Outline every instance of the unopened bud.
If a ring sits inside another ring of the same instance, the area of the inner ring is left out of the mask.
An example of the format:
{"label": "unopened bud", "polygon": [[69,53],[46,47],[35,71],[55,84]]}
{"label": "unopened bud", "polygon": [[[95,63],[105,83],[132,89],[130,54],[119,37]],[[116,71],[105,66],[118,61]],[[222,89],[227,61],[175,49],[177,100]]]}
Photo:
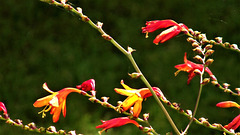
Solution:
{"label": "unopened bud", "polygon": [[102,37],[106,40],[110,41],[112,38],[112,37],[106,34],[103,34]]}
{"label": "unopened bud", "polygon": [[101,97],[101,98],[103,101],[104,102],[108,102],[109,97]]}
{"label": "unopened bud", "polygon": [[188,31],[192,36],[194,33],[193,29],[189,28]]}
{"label": "unopened bud", "polygon": [[231,85],[227,83],[223,83],[223,88],[226,89]]}
{"label": "unopened bud", "polygon": [[15,119],[14,122],[19,125],[22,125],[22,120],[18,119]]}
{"label": "unopened bud", "polygon": [[205,63],[206,66],[208,66],[212,64],[214,60],[212,59],[208,59]]}
{"label": "unopened bud", "polygon": [[78,13],[82,14],[82,8],[78,7],[77,8]]}
{"label": "unopened bud", "polygon": [[103,24],[102,22],[97,22],[97,26],[98,28],[102,28]]}
{"label": "unopened bud", "polygon": [[210,78],[204,78],[204,79],[201,84],[205,85],[209,83],[210,82]]}
{"label": "unopened bud", "polygon": [[60,129],[58,132],[58,134],[66,134],[65,130]]}
{"label": "unopened bud", "polygon": [[238,46],[236,45],[238,44],[233,44],[229,46],[233,49],[235,49],[239,50]]}
{"label": "unopened bud", "polygon": [[216,42],[214,40],[210,40],[209,44],[210,43],[211,44],[215,44]]}
{"label": "unopened bud", "polygon": [[217,43],[222,43],[222,37],[216,37],[215,39]]}
{"label": "unopened bud", "polygon": [[220,130],[223,130],[224,128],[221,124],[215,123],[211,125],[213,126]]}
{"label": "unopened bud", "polygon": [[202,54],[202,48],[199,46],[195,48],[194,47],[193,51],[199,54]]}
{"label": "unopened bud", "polygon": [[198,42],[194,39],[195,38],[190,37],[186,39],[188,40],[187,41],[190,43]]}
{"label": "unopened bud", "polygon": [[128,47],[128,52],[130,55],[133,51],[137,51],[136,50],[130,47]]}
{"label": "unopened bud", "polygon": [[217,87],[220,87],[220,84],[216,81],[211,81],[212,84]]}
{"label": "unopened bud", "polygon": [[197,41],[192,43],[192,47],[197,48],[195,47],[199,47],[199,43]]}
{"label": "unopened bud", "polygon": [[205,46],[205,49],[208,50],[212,48],[214,46],[210,44],[209,44]]}
{"label": "unopened bud", "polygon": [[186,110],[186,113],[190,116],[192,116],[192,111],[190,110]]}
{"label": "unopened bud", "polygon": [[230,48],[230,43],[229,42],[225,42],[224,45],[226,48]]}
{"label": "unopened bud", "polygon": [[198,35],[202,33],[198,31],[194,31],[194,36],[198,36],[196,37],[200,36]]}
{"label": "unopened bud", "polygon": [[149,113],[144,113],[143,116],[143,118],[145,121],[148,120],[149,116]]}
{"label": "unopened bud", "polygon": [[131,74],[128,74],[131,78],[136,79],[138,78],[143,74],[135,72]]}
{"label": "unopened bud", "polygon": [[86,15],[82,15],[82,17],[81,15],[82,21],[87,22],[90,20]]}
{"label": "unopened bud", "polygon": [[51,126],[46,129],[48,132],[54,133],[57,133],[56,128],[53,126]]}
{"label": "unopened bud", "polygon": [[76,135],[76,131],[69,131],[68,134],[71,135]]}
{"label": "unopened bud", "polygon": [[151,131],[151,128],[147,127],[145,127],[141,130],[146,133],[147,133]]}
{"label": "unopened bud", "polygon": [[236,92],[237,90],[238,95],[240,95],[240,88],[235,88]]}
{"label": "unopened bud", "polygon": [[203,63],[203,58],[202,60],[201,56],[197,55],[194,57],[193,57],[195,60],[201,63]]}
{"label": "unopened bud", "polygon": [[29,123],[28,126],[32,129],[36,129],[37,128],[35,124],[36,123],[31,122],[33,123]]}
{"label": "unopened bud", "polygon": [[206,56],[207,57],[213,54],[214,52],[214,50],[210,49],[208,50],[207,51],[205,54]]}

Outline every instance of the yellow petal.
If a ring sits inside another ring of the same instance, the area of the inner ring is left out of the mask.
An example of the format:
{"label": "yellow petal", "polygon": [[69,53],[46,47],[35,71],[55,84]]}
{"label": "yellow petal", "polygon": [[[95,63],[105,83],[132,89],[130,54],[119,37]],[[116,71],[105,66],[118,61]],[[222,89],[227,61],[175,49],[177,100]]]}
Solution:
{"label": "yellow petal", "polygon": [[133,89],[128,86],[126,84],[125,85],[123,80],[122,79],[121,81],[121,85],[127,90],[135,90],[137,89]]}
{"label": "yellow petal", "polygon": [[126,99],[123,101],[122,105],[121,105],[124,111],[128,110],[129,108],[135,104],[135,102],[139,100],[140,99],[141,100],[141,98],[139,98],[136,94],[135,94],[131,96],[130,96]]}
{"label": "yellow petal", "polygon": [[116,93],[126,96],[131,96],[137,92],[139,91],[137,90],[128,90],[116,88],[114,89]]}
{"label": "yellow petal", "polygon": [[32,105],[35,107],[41,107],[49,104],[50,100],[52,100],[52,99],[55,95],[52,94],[52,95],[47,96],[39,99]]}
{"label": "yellow petal", "polygon": [[49,102],[49,104],[55,107],[59,107],[59,102],[57,97],[55,95]]}

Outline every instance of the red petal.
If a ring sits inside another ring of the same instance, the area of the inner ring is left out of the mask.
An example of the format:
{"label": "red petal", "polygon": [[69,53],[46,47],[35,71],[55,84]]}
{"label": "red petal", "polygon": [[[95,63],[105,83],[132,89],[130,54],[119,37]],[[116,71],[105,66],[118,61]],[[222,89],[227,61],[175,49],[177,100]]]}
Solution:
{"label": "red petal", "polygon": [[0,111],[3,111],[4,114],[7,114],[7,110],[3,102],[0,102]]}
{"label": "red petal", "polygon": [[172,38],[177,35],[181,32],[179,29],[179,27],[175,26],[174,26],[170,28],[166,30],[165,30],[158,35],[154,40],[153,43],[158,44],[159,42],[162,43]]}
{"label": "red petal", "polygon": [[219,103],[215,105],[218,107],[224,108],[235,107],[240,108],[240,105],[235,102],[231,101],[222,101],[224,102],[219,102]]}
{"label": "red petal", "polygon": [[225,126],[224,127],[229,130],[232,129],[236,130],[240,125],[240,113],[238,116],[233,119],[234,120],[227,125]]}
{"label": "red petal", "polygon": [[166,28],[172,26],[176,26],[178,25],[175,21],[171,20],[156,20],[154,21],[150,21],[146,22],[146,27],[143,27],[142,29],[142,33],[150,32],[154,32],[154,31],[162,28]]}

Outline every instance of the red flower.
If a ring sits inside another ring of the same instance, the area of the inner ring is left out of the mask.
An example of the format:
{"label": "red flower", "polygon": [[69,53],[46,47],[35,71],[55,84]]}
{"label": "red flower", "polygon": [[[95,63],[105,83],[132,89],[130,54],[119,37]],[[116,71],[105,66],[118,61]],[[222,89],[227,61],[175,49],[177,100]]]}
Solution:
{"label": "red flower", "polygon": [[7,110],[3,102],[0,102],[0,111],[3,111],[4,114],[7,114]]}
{"label": "red flower", "polygon": [[[240,126],[240,125],[240,114],[231,121],[233,122],[231,122],[227,125],[223,126],[228,130],[232,129],[235,130]],[[215,105],[218,107],[224,108],[235,107],[240,108],[240,105],[235,102],[231,101],[222,101],[224,102],[219,102],[219,103]]]}
{"label": "red flower", "polygon": [[[142,108],[142,103],[143,99],[145,99],[151,96],[153,96],[152,95],[151,91],[147,88],[143,88],[136,90],[138,89],[133,89],[128,86],[124,84],[123,80],[122,79],[121,84],[125,89],[121,89],[117,88],[114,89],[117,93],[125,96],[129,96],[119,105],[119,110],[120,108],[124,111],[127,111],[129,108],[133,106],[133,115],[134,117],[138,117],[141,112]],[[156,87],[153,87],[153,89],[157,96],[159,96],[163,95],[160,89]]]}
{"label": "red flower", "polygon": [[116,118],[106,121],[102,121],[102,120],[100,121],[104,124],[96,126],[96,128],[104,128],[98,133],[100,134],[104,131],[108,132],[106,131],[111,128],[118,127],[131,123],[137,126],[138,127],[140,126],[136,121],[132,120],[127,117],[119,117],[121,118]]}
{"label": "red flower", "polygon": [[[188,27],[185,25],[181,23],[179,24],[172,20],[156,20],[154,21],[150,21],[146,22],[146,27],[142,27],[142,33],[146,33],[146,38],[148,37],[148,33],[151,32],[153,32],[159,29],[164,28],[170,27],[170,28],[167,29],[163,31],[154,39],[153,44],[154,42],[157,46],[159,42],[162,43],[172,38],[177,35],[181,32],[184,32],[186,35],[188,32]],[[169,26],[173,26],[171,27]]]}
{"label": "red flower", "polygon": [[81,89],[84,91],[96,90],[95,89],[95,80],[93,79],[89,79],[91,80],[88,80],[84,82],[80,85],[77,85],[76,88]]}
{"label": "red flower", "polygon": [[232,129],[235,130],[240,126],[240,114],[231,121],[233,122],[231,122],[227,125],[224,126],[224,128],[226,128],[228,130]]}
{"label": "red flower", "polygon": [[63,116],[65,117],[66,115],[66,99],[69,93],[70,94],[72,92],[82,93],[81,92],[79,89],[73,88],[65,88],[57,92],[54,92],[52,91],[48,88],[46,83],[44,83],[43,86],[44,89],[49,92],[53,94],[50,95],[39,99],[32,105],[35,107],[41,107],[45,106],[45,108],[40,112],[38,113],[42,113],[42,116],[43,118],[47,115],[44,113],[50,111],[50,115],[51,114],[53,115],[53,119],[52,117],[54,123],[58,121],[62,109]]}
{"label": "red flower", "polygon": [[[175,72],[175,77],[180,71],[184,71],[189,73],[187,83],[188,85],[192,79],[196,74],[195,72],[194,74],[194,70],[198,69],[199,71],[200,69],[201,73],[204,67],[202,64],[197,64],[192,62],[188,60],[187,59],[187,53],[185,53],[184,60],[184,64],[180,64],[175,66],[176,69],[177,67],[178,71]],[[212,73],[208,67],[206,67],[205,70],[210,76],[213,80],[216,80],[215,76]]]}

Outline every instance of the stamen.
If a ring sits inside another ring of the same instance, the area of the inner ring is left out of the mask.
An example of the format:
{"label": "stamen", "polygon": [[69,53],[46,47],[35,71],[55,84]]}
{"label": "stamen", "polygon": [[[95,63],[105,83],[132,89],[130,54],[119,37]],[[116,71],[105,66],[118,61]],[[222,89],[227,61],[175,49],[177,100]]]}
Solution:
{"label": "stamen", "polygon": [[181,70],[179,70],[175,72],[174,74],[176,77]]}
{"label": "stamen", "polygon": [[[44,118],[46,116],[45,112],[51,111],[49,110],[53,107],[49,105],[46,105],[42,111],[38,112],[38,114],[41,114],[42,112],[42,118]],[[48,107],[48,108],[47,109],[47,107]]]}
{"label": "stamen", "polygon": [[148,32],[146,32],[146,34],[145,38],[148,38]]}

